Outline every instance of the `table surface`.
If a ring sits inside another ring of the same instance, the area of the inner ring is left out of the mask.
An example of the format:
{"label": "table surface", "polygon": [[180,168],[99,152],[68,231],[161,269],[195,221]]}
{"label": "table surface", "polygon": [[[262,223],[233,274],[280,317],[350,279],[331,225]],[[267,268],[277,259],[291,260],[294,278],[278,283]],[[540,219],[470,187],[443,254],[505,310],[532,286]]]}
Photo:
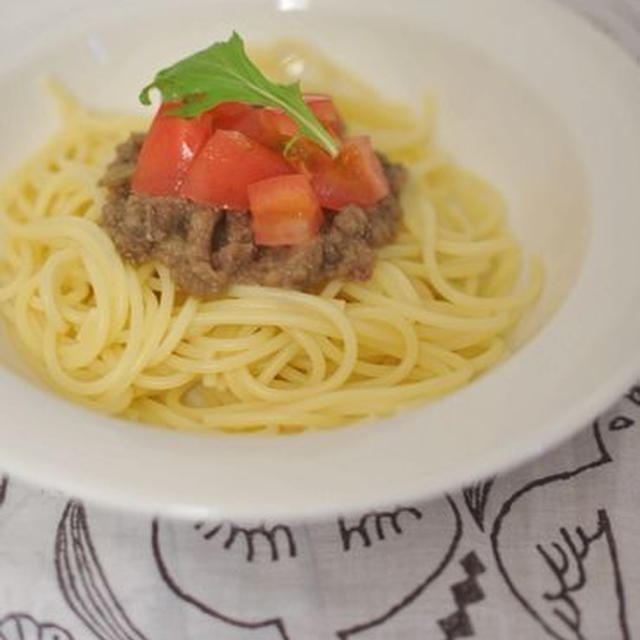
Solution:
{"label": "table surface", "polygon": [[[181,522],[124,514],[72,501],[67,497],[0,477],[0,640],[175,640],[179,638],[227,640],[278,639],[448,639],[472,637],[490,640],[512,639],[613,640],[640,636],[640,551],[640,494],[634,484],[640,477],[640,384],[570,442],[521,468],[428,503],[399,505],[395,511],[363,513],[302,526],[285,523]],[[563,0],[615,38],[640,61],[640,0]],[[0,7],[1,18],[19,29],[19,4]],[[47,10],[48,0],[29,0]],[[69,0],[56,6],[75,6],[79,0]]]}

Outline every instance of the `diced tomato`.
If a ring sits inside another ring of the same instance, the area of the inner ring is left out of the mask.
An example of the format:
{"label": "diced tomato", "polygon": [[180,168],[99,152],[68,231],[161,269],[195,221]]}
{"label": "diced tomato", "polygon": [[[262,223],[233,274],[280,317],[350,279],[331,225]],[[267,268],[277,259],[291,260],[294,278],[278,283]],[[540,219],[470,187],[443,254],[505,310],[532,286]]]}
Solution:
{"label": "diced tomato", "polygon": [[166,113],[180,105],[175,102],[165,102],[159,109],[146,136],[139,155],[137,167],[132,180],[132,191],[152,196],[166,196],[178,193],[193,160],[211,134],[211,119],[208,113],[192,118],[184,118]]}
{"label": "diced tomato", "polygon": [[237,131],[254,140],[264,144],[263,135],[263,129],[260,116],[261,109],[251,109],[231,125],[228,129],[229,130]]}
{"label": "diced tomato", "polygon": [[340,137],[344,132],[344,124],[333,101],[329,96],[321,94],[304,94],[304,100],[322,124],[326,126],[331,131]]}
{"label": "diced tomato", "polygon": [[327,169],[332,165],[333,161],[330,155],[314,142],[306,138],[301,138],[293,142],[295,143],[286,149],[285,156],[287,162],[299,172],[309,177],[316,173]]}
{"label": "diced tomato", "polygon": [[269,246],[292,245],[300,244],[313,238],[317,233],[323,221],[322,210],[308,178],[301,174],[274,177],[250,184],[248,190],[253,232],[256,244]]}
{"label": "diced tomato", "polygon": [[379,159],[373,150],[370,139],[364,136],[345,139],[338,156],[330,163],[317,163],[312,172],[311,182],[322,207],[337,211],[350,203],[368,207],[389,194],[389,184]]}
{"label": "diced tomato", "polygon": [[[293,119],[282,110],[277,108],[264,107],[252,109],[242,117],[234,121],[230,129],[239,131],[270,148],[279,149],[283,148],[290,138],[294,137],[299,132],[299,128]],[[316,94],[308,94],[303,97],[310,108],[326,128],[338,138],[343,133],[344,126],[332,101],[329,97]]]}
{"label": "diced tomato", "polygon": [[230,130],[236,130],[236,124],[253,111],[253,107],[247,103],[234,101],[226,101],[218,104],[209,110],[213,130],[219,129]]}
{"label": "diced tomato", "polygon": [[281,149],[287,141],[297,133],[298,127],[290,117],[282,111],[269,108],[254,108],[242,118],[235,122],[233,129],[240,132],[264,145],[274,149]]}
{"label": "diced tomato", "polygon": [[293,137],[298,131],[298,127],[294,120],[281,110],[267,108],[262,110],[262,117],[265,127],[274,129],[280,136]]}
{"label": "diced tomato", "polygon": [[267,178],[292,173],[293,169],[284,160],[280,155],[237,131],[229,131],[219,129],[211,136],[194,161],[181,190],[181,195],[200,203],[238,209],[246,209],[249,205],[247,190],[248,185]]}

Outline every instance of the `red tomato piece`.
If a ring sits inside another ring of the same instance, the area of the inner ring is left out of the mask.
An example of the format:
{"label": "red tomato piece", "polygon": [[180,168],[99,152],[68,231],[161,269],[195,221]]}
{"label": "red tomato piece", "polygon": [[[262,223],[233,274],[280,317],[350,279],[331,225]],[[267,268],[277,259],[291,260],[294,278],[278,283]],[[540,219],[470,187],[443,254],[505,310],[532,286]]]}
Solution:
{"label": "red tomato piece", "polygon": [[350,203],[368,207],[389,194],[389,184],[379,159],[374,151],[369,138],[365,136],[347,138],[343,143],[340,153],[332,162],[316,164],[312,172],[312,184],[322,207],[334,210],[339,210]]}
{"label": "red tomato piece", "polygon": [[286,150],[285,157],[288,163],[295,168],[298,172],[310,177],[314,174],[329,168],[333,161],[330,155],[314,142],[306,138],[300,138]]}
{"label": "red tomato piece", "polygon": [[268,147],[278,149],[282,148],[288,139],[296,135],[298,128],[294,121],[282,111],[269,108],[253,108],[250,112],[236,122],[232,128],[261,143]]}
{"label": "red tomato piece", "polygon": [[323,220],[322,210],[308,178],[302,175],[296,174],[275,177],[253,183],[247,187],[252,217],[252,227],[256,244],[270,246],[294,245],[303,243],[313,238],[318,232]]}
{"label": "red tomato piece", "polygon": [[[280,149],[284,147],[288,140],[298,134],[299,128],[295,121],[281,109],[266,107],[261,108],[254,108],[233,123],[229,128],[243,133],[249,137],[271,148]],[[332,101],[329,97],[317,94],[308,94],[303,97],[312,111],[330,132],[339,137],[344,129],[344,125]]]}
{"label": "red tomato piece", "polygon": [[232,130],[236,130],[236,124],[253,111],[253,108],[247,103],[235,101],[226,101],[218,104],[209,110],[213,130],[219,129]]}
{"label": "red tomato piece", "polygon": [[262,110],[262,117],[265,127],[275,130],[279,135],[289,137],[296,135],[298,131],[298,127],[294,120],[283,111],[278,109],[266,108]]}
{"label": "red tomato piece", "polygon": [[250,206],[246,188],[253,183],[270,177],[293,173],[292,169],[280,155],[237,131],[229,131],[219,129],[211,136],[194,161],[182,187],[180,194],[200,203],[237,209],[245,209]]}
{"label": "red tomato piece", "polygon": [[132,191],[152,196],[166,196],[178,193],[192,162],[211,134],[211,119],[208,113],[191,119],[169,114],[166,112],[179,106],[177,102],[167,102],[162,104],[156,115],[146,136],[140,152],[136,169],[132,179]]}
{"label": "red tomato piece", "polygon": [[329,96],[321,94],[304,94],[304,100],[322,124],[328,128],[334,133],[340,136],[344,133],[344,123],[338,112],[333,101]]}
{"label": "red tomato piece", "polygon": [[254,140],[264,144],[263,133],[263,128],[260,116],[261,109],[251,108],[227,128],[229,130],[237,131]]}

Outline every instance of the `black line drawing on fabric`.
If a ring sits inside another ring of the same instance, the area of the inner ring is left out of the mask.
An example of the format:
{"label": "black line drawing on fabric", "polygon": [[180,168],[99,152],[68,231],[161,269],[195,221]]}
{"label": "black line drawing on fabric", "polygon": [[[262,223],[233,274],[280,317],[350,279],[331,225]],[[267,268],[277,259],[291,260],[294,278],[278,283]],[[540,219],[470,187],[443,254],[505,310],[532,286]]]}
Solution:
{"label": "black line drawing on fabric", "polygon": [[[577,527],[573,535],[563,526],[559,530],[561,542],[554,541],[550,544],[557,556],[557,560],[550,549],[538,543],[536,548],[558,581],[558,590],[543,593],[543,597],[556,605],[553,612],[567,627],[576,632],[576,637],[581,638],[581,621],[582,613],[572,594],[585,587],[587,578],[584,564],[594,543],[604,537],[609,551],[614,572],[617,593],[621,594],[623,589],[622,578],[617,556],[617,548],[608,515],[605,509],[600,509],[598,513],[597,530],[589,536],[582,527]],[[621,618],[626,619],[624,598],[619,598],[622,607]],[[575,577],[571,576],[574,566]],[[559,607],[564,604],[564,608]]]}
{"label": "black line drawing on fabric", "polygon": [[446,553],[436,568],[416,587],[399,602],[393,606],[383,614],[366,623],[359,624],[350,628],[339,631],[337,635],[340,640],[345,640],[351,636],[369,630],[386,622],[418,598],[443,572],[450,563],[456,552],[463,532],[462,519],[457,506],[453,499],[447,495],[446,500],[450,507],[454,515],[455,521],[455,529],[453,537]]}
{"label": "black line drawing on fabric", "polygon": [[4,503],[6,496],[9,480],[9,476],[2,476],[0,479],[0,507]]}
{"label": "black line drawing on fabric", "polygon": [[280,523],[270,528],[263,524],[256,527],[244,527],[231,523],[220,523],[208,528],[205,522],[201,521],[195,524],[194,528],[199,531],[203,531],[203,538],[210,541],[220,533],[222,538],[226,530],[226,537],[222,545],[224,549],[231,549],[236,544],[244,543],[247,562],[253,562],[256,556],[256,550],[264,552],[265,546],[272,563],[280,560],[282,553],[287,557],[295,558],[297,554],[297,549],[291,528]]}
{"label": "black line drawing on fabric", "polygon": [[74,640],[70,632],[55,624],[50,622],[38,622],[31,615],[20,612],[9,614],[0,620],[0,640]]}
{"label": "black line drawing on fabric", "polygon": [[619,414],[612,419],[609,423],[608,427],[610,431],[619,431],[627,429],[635,425],[635,421],[631,418],[623,414]]}
{"label": "black line drawing on fabric", "polygon": [[[596,420],[591,430],[596,447],[596,455],[593,460],[571,470],[560,472],[531,481],[516,492],[505,502],[494,522],[491,534],[491,543],[498,570],[512,594],[533,619],[540,625],[549,636],[558,640],[592,640],[584,629],[583,612],[577,602],[580,591],[586,589],[589,583],[585,567],[586,557],[598,542],[598,552],[602,554],[610,568],[610,576],[598,575],[596,580],[591,580],[591,589],[606,590],[608,576],[612,584],[610,597],[615,601],[610,610],[616,610],[615,621],[611,620],[611,640],[615,634],[623,640],[629,640],[630,634],[627,617],[626,598],[615,537],[606,510],[599,506],[593,512],[580,514],[581,520],[590,522],[571,529],[564,527],[557,528],[559,539],[538,544],[534,549],[536,556],[548,570],[550,576],[558,585],[556,590],[549,590],[535,596],[523,593],[525,585],[518,585],[519,572],[511,569],[504,554],[509,550],[501,544],[509,521],[515,524],[517,519],[508,519],[515,506],[525,497],[539,491],[561,488],[568,482],[579,476],[596,470],[612,462],[612,458],[604,443],[599,424]],[[515,563],[524,561],[523,550],[519,549]],[[593,526],[591,522],[595,515],[595,532],[587,533]],[[613,429],[615,419],[609,422],[609,428]]]}
{"label": "black line drawing on fabric", "polygon": [[400,516],[407,514],[418,520],[422,519],[422,514],[416,507],[402,507],[392,511],[375,511],[364,514],[356,525],[352,526],[347,525],[344,518],[339,518],[338,523],[339,531],[343,546],[344,551],[350,551],[352,538],[356,533],[362,545],[366,547],[370,547],[372,543],[372,536],[371,529],[376,536],[378,540],[385,540],[389,533],[388,526],[398,535],[402,534],[403,530],[401,525]]}
{"label": "black line drawing on fabric", "polygon": [[[161,548],[160,537],[160,527],[158,519],[154,519],[152,523],[152,532],[151,537],[153,554],[162,579],[173,592],[184,601],[192,605],[201,611],[233,626],[249,629],[259,629],[267,627],[275,627],[279,632],[283,640],[290,640],[285,629],[283,622],[278,616],[255,621],[244,621],[225,614],[202,602],[188,593],[175,581],[170,572]],[[226,523],[221,523],[206,530],[202,538],[208,542],[217,535]],[[205,528],[205,522],[197,522],[193,527],[197,532]],[[247,544],[247,552],[246,561],[253,561],[253,547],[251,547],[251,560],[249,560],[249,548]],[[226,546],[223,544],[222,548],[229,549],[230,545]],[[280,528],[285,525],[275,525]]]}
{"label": "black line drawing on fabric", "polygon": [[[441,575],[456,553],[462,534],[462,519],[455,501],[449,497],[420,509],[408,506],[388,511],[365,514],[349,523],[347,517],[321,526],[291,528],[283,524],[238,527],[232,523],[181,523],[156,519],[151,527],[151,546],[161,578],[174,594],[200,611],[230,625],[250,630],[268,627],[276,629],[283,640],[330,639],[346,639],[385,623],[420,596]],[[416,542],[423,542],[415,561],[404,562],[409,568],[401,584],[385,589],[384,578],[392,552],[415,554]],[[361,602],[354,597],[352,575],[377,575],[381,589]],[[311,566],[323,594],[322,607],[312,598],[308,601],[300,597],[300,587],[308,579]],[[332,558],[340,557],[338,570],[333,562],[325,565],[314,556],[320,547]],[[250,611],[237,595],[238,591],[253,605]],[[389,553],[379,552],[376,545],[389,545]],[[248,542],[243,530],[253,534],[253,548]],[[343,605],[346,597],[353,604],[346,609]],[[265,537],[264,532],[273,532],[271,541]],[[277,552],[273,551],[272,542],[278,540]],[[412,544],[403,544],[406,537],[411,538]],[[295,598],[296,608],[290,605]],[[354,624],[358,619],[367,621]]]}
{"label": "black line drawing on fabric", "polygon": [[635,385],[626,393],[625,398],[640,408],[640,385]]}
{"label": "black line drawing on fabric", "polygon": [[477,483],[463,489],[462,494],[468,510],[474,520],[480,531],[484,532],[484,524],[485,512],[491,490],[495,481],[495,476],[485,481]]}
{"label": "black line drawing on fabric", "polygon": [[66,505],[57,529],[54,552],[55,563],[58,585],[67,604],[76,615],[99,640],[146,640],[145,636],[135,627],[115,595],[107,579],[95,550],[88,525],[84,505],[70,500]]}
{"label": "black line drawing on fabric", "polygon": [[445,635],[445,640],[453,640],[457,638],[474,637],[474,630],[467,608],[471,605],[481,601],[485,598],[485,594],[479,582],[479,576],[487,570],[475,552],[471,551],[459,562],[466,575],[464,580],[454,583],[451,588],[456,608],[454,612],[445,618],[438,620],[438,624]]}

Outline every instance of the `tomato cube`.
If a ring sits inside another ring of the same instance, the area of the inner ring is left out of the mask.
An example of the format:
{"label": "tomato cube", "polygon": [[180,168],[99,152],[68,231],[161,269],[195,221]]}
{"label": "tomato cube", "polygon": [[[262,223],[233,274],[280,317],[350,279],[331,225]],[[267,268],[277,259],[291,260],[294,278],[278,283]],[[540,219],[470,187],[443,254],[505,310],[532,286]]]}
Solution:
{"label": "tomato cube", "polygon": [[236,130],[236,124],[253,111],[253,107],[246,103],[235,101],[228,101],[219,103],[208,111],[212,125],[212,130],[222,129],[225,130]]}
{"label": "tomato cube", "polygon": [[337,211],[349,204],[356,204],[362,206],[370,206],[389,194],[390,188],[380,160],[373,149],[370,139],[364,136],[345,139],[338,156],[331,162],[316,163],[312,170],[311,181],[322,207]]}
{"label": "tomato cube", "polygon": [[320,171],[325,170],[332,165],[333,160],[329,154],[316,143],[306,138],[300,138],[286,150],[285,157],[288,163],[298,172],[310,177]]}
{"label": "tomato cube", "polygon": [[236,209],[246,209],[250,206],[247,191],[248,185],[267,178],[292,173],[292,169],[280,155],[237,131],[230,131],[218,129],[210,138],[195,159],[180,191],[181,195],[200,203]]}
{"label": "tomato cube", "polygon": [[175,102],[165,102],[159,109],[144,140],[138,159],[137,167],[132,179],[132,188],[134,192],[152,196],[165,196],[177,194],[195,157],[208,139],[211,133],[211,120],[208,114],[192,118],[186,118],[166,113],[180,105]]}
{"label": "tomato cube", "polygon": [[270,148],[281,149],[286,143],[288,139],[296,135],[298,128],[294,121],[286,114],[278,109],[264,108],[254,108],[242,118],[238,120],[232,128]]}
{"label": "tomato cube", "polygon": [[323,219],[322,210],[308,178],[299,174],[274,177],[248,185],[248,191],[255,244],[270,246],[294,245],[303,243],[313,238],[321,227]]}
{"label": "tomato cube", "polygon": [[321,94],[308,94],[304,94],[304,100],[322,124],[335,134],[341,136],[344,132],[344,124],[333,101],[329,96]]}
{"label": "tomato cube", "polygon": [[[243,133],[249,137],[271,148],[280,149],[293,137],[299,133],[299,127],[289,115],[279,108],[264,107],[252,109],[242,117],[236,120],[229,128]],[[332,101],[329,97],[316,94],[309,94],[304,98],[313,113],[317,116],[320,121],[330,132],[339,137],[343,130],[344,126]]]}

